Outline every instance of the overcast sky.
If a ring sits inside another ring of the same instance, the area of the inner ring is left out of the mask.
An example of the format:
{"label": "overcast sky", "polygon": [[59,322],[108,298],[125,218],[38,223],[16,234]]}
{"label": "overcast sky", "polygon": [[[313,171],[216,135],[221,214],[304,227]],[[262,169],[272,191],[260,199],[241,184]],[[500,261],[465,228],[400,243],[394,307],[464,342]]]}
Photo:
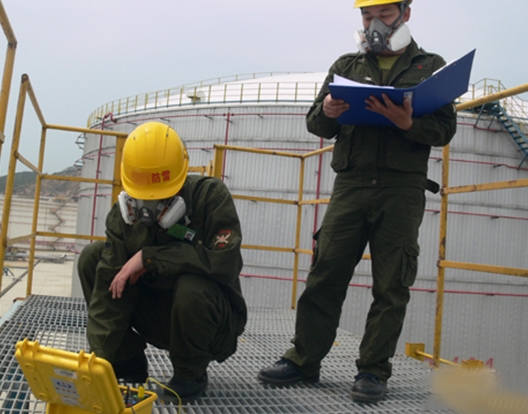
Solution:
{"label": "overcast sky", "polygon": [[[269,0],[263,1],[233,0],[76,0],[2,0],[5,9],[18,42],[6,130],[6,140],[0,160],[0,175],[6,174],[14,125],[14,115],[22,73],[28,74],[47,123],[85,127],[90,113],[107,102],[129,96],[173,87],[192,82],[237,74],[292,71],[325,72],[340,54],[357,51],[352,34],[362,26],[359,11],[352,8],[354,0]],[[528,0],[414,0],[409,25],[414,38],[426,50],[441,54],[448,61],[455,59],[473,49],[477,49],[471,79],[472,84],[484,78],[498,79],[508,88],[528,83],[528,56],[525,37]],[[72,165],[83,155],[75,143],[76,134],[59,132],[49,138],[47,144],[45,172],[53,173]],[[34,112],[25,113],[21,153],[35,163],[40,138]]]}

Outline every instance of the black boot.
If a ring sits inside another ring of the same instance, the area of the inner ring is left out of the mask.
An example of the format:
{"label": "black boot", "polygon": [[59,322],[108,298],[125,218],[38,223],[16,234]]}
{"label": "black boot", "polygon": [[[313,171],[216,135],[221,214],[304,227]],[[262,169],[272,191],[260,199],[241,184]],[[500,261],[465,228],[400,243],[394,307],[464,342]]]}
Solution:
{"label": "black boot", "polygon": [[178,404],[179,400],[175,393],[180,397],[182,403],[190,402],[199,398],[202,396],[206,389],[208,384],[208,380],[207,371],[201,376],[194,380],[180,380],[173,377],[165,386],[170,389],[164,388],[162,394],[158,396],[162,401]]}
{"label": "black boot", "polygon": [[309,382],[313,383],[319,381],[319,375],[309,376],[303,375],[295,365],[294,363],[286,359],[282,358],[272,366],[261,369],[257,377],[257,379],[265,383],[276,385],[282,385],[282,386],[295,384],[301,382]]}
{"label": "black boot", "polygon": [[387,383],[375,375],[367,373],[359,373],[356,377],[351,392],[352,399],[356,402],[367,402],[374,403],[380,401],[383,397],[386,391]]}
{"label": "black boot", "polygon": [[116,378],[121,381],[127,383],[145,383],[148,376],[148,362],[145,353],[141,352],[128,360],[112,364]]}

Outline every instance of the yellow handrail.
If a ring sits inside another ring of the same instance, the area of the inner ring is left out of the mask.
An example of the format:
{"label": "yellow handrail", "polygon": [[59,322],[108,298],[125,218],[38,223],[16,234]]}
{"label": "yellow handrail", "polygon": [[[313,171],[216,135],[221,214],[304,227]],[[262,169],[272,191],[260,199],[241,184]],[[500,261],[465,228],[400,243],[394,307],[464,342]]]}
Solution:
{"label": "yellow handrail", "polygon": [[0,0],[0,23],[8,43],[7,46],[6,57],[4,67],[0,97],[0,160],[1,158],[2,148],[5,140],[5,127],[9,96],[11,87],[17,42],[16,38],[3,5]]}
{"label": "yellow handrail", "polygon": [[[528,186],[528,179],[453,187],[449,188],[449,153],[450,149],[449,145],[443,148],[442,155],[442,175],[440,217],[439,250],[438,258],[437,289],[433,358],[434,367],[439,367],[440,362],[444,296],[445,274],[445,268],[454,268],[524,277],[528,277],[528,269],[515,269],[499,266],[482,265],[462,262],[455,262],[446,260],[447,227],[448,199],[450,194],[466,193],[470,192],[524,187]],[[464,110],[509,97],[528,91],[528,84],[524,84],[517,87],[501,90],[473,100],[456,105],[457,111]]]}
{"label": "yellow handrail", "polygon": [[[39,206],[42,180],[46,179],[105,184],[112,186],[112,202],[116,202],[121,186],[119,168],[124,141],[128,134],[123,132],[109,131],[104,131],[60,125],[47,124],[42,113],[28,76],[23,74],[19,93],[12,144],[6,183],[0,237],[0,262],[2,269],[5,258],[5,253],[7,246],[29,239],[30,245],[27,286],[25,294],[30,295],[32,290],[36,240],[36,236],[69,237],[83,239],[99,240],[103,238],[97,236],[73,235],[37,231]],[[52,176],[43,173],[44,157],[47,133],[48,129],[114,136],[116,140],[116,152],[114,166],[114,180],[108,180],[78,177]],[[36,173],[36,178],[31,233],[25,236],[8,239],[8,233],[16,167],[17,162],[21,162]],[[27,96],[29,97],[33,108],[41,124],[41,134],[37,165],[33,164],[19,152],[21,137],[22,124]],[[3,274],[0,272],[0,293],[1,291]]]}

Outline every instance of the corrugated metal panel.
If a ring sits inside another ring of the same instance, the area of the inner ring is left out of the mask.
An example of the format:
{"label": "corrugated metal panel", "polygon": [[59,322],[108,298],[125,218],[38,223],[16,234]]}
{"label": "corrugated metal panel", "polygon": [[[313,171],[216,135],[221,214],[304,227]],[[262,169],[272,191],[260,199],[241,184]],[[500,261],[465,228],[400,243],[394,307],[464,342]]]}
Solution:
{"label": "corrugated metal panel", "polygon": [[[307,107],[281,105],[273,106],[242,105],[226,107],[197,106],[191,109],[159,112],[159,119],[170,124],[177,129],[187,142],[193,165],[205,165],[211,158],[211,149],[215,142],[295,152],[299,153],[320,148],[321,142],[306,132],[304,116]],[[528,203],[526,191],[502,190],[500,196],[495,192],[450,195],[450,219],[448,245],[448,253],[453,260],[481,261],[485,257],[490,263],[521,267],[526,265],[519,253],[520,243],[503,244],[498,250],[492,243],[484,246],[486,240],[493,240],[498,234],[513,241],[522,236],[528,212],[525,207]],[[513,168],[519,157],[506,134],[473,128],[474,116],[462,115],[459,119],[458,132],[451,145],[450,185],[460,185],[475,182],[503,181],[526,176],[526,171]],[[294,200],[298,195],[299,160],[229,151],[226,158],[225,181],[234,194],[265,196]],[[289,247],[293,239],[291,230],[295,228],[295,206],[238,201],[237,205],[244,225],[245,243],[270,245],[279,240]],[[420,237],[422,251],[420,267],[428,277],[434,277],[437,247],[439,196],[428,194],[428,203]],[[315,197],[318,190],[321,198],[329,197],[334,176],[329,166],[331,153],[307,160],[305,178],[305,199]],[[100,136],[87,137],[85,149],[86,158],[85,169],[93,171],[99,163],[100,177],[110,178],[113,167],[112,143],[103,140],[102,156],[98,157]],[[96,206],[97,217],[93,220],[84,220],[85,230],[95,228],[95,234],[104,234],[104,217],[110,206],[108,201],[102,199],[109,195],[110,189],[99,185]],[[319,212],[315,218],[315,206],[308,206],[303,217],[303,248],[311,248],[311,234],[320,224],[326,206],[317,206]],[[94,187],[87,185],[82,195],[80,206],[84,218],[92,216]],[[440,149],[433,149],[430,164],[430,177],[439,181],[441,176]],[[128,118],[111,125],[113,129],[130,130],[145,119],[142,115]],[[269,258],[270,252],[252,252],[247,254],[249,267],[254,256],[256,264]],[[472,230],[459,233],[453,229],[462,229],[467,224]],[[283,261],[272,260],[270,267]],[[499,221],[506,224],[498,227]],[[491,217],[513,217],[496,219]],[[227,113],[231,114],[228,123]]]}
{"label": "corrugated metal panel", "polygon": [[[129,132],[138,124],[150,120],[160,120],[173,126],[185,141],[189,150],[192,165],[205,165],[211,160],[214,143],[271,149],[303,154],[334,142],[322,141],[307,132],[304,117],[309,105],[292,104],[262,105],[243,102],[239,105],[198,105],[132,114],[118,118],[112,129]],[[524,244],[528,228],[528,193],[523,190],[503,190],[454,195],[449,196],[447,259],[515,267],[528,268]],[[442,357],[493,359],[500,370],[508,373],[510,378],[528,384],[525,362],[515,363],[522,358],[520,344],[526,343],[526,298],[459,294],[447,294]],[[458,118],[458,131],[450,146],[450,186],[528,178],[528,168],[517,168],[522,159],[508,134],[500,130],[500,125],[482,119],[475,128],[476,116],[462,112]],[[299,171],[299,160],[233,152],[227,152],[225,168],[225,182],[234,194],[254,195],[292,200],[296,199]],[[244,249],[243,289],[250,306],[288,307],[291,299],[291,282],[270,279],[292,277],[293,254]],[[297,206],[235,200],[243,228],[244,244],[293,248]],[[419,239],[421,250],[416,289],[436,290],[440,196],[427,193],[427,204]],[[362,334],[368,309],[372,300],[369,286],[371,281],[370,261],[361,261],[356,269],[343,311],[341,327],[354,333]],[[404,341],[426,342],[432,349],[436,297],[434,293],[417,290],[413,293],[399,347],[400,352]],[[447,289],[505,293],[526,292],[528,282],[524,279],[446,269]],[[329,166],[331,153],[306,160],[305,181],[305,199],[330,196],[335,175]],[[96,234],[103,234],[105,214],[111,206],[100,190],[93,216],[93,186],[86,186],[79,205],[80,226],[96,228]],[[99,135],[88,138],[85,148],[87,176],[95,176],[96,162],[100,162],[102,176],[110,178],[113,167],[112,143],[103,142],[104,157],[99,158]],[[303,207],[301,249],[312,249],[312,233],[319,227],[326,209],[325,205]],[[429,177],[441,182],[441,148],[433,148],[429,165]],[[311,256],[300,255],[299,279],[305,279],[310,265]],[[500,345],[506,336],[510,342],[502,353]],[[298,291],[299,295],[305,286],[301,281]]]}

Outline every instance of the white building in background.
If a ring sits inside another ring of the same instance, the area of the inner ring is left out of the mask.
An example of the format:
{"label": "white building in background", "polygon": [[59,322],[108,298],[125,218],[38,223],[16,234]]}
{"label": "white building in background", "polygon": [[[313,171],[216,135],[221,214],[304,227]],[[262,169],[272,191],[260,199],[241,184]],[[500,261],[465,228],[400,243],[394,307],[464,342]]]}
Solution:
{"label": "white building in background", "polygon": [[[39,203],[39,213],[37,219],[37,231],[44,232],[75,234],[77,222],[77,208],[78,204],[75,200],[58,197],[41,197]],[[14,196],[11,202],[10,218],[7,237],[11,239],[32,234],[32,224],[34,208],[34,199]],[[63,252],[68,250],[73,251],[74,243],[71,239],[66,239],[59,237],[46,237],[38,236],[36,239],[36,249],[50,252],[55,251]],[[30,242],[29,239],[15,244],[7,248],[6,259],[28,257],[28,251]],[[4,200],[3,193],[0,197],[0,207],[3,212]],[[14,257],[14,250],[19,252],[18,257]]]}
{"label": "white building in background", "polygon": [[[305,115],[324,80],[325,73],[309,73],[268,76],[245,76],[220,79],[116,100],[97,109],[89,118],[89,127],[131,132],[140,123],[156,120],[172,126],[187,144],[192,166],[205,166],[212,158],[214,143],[291,152],[303,154],[334,143],[308,134],[305,125]],[[512,388],[526,388],[528,381],[528,361],[524,354],[524,346],[528,341],[528,280],[520,278],[447,269],[442,354],[445,359],[479,359],[498,369]],[[524,189],[451,195],[449,199],[447,259],[528,269],[525,241],[528,230],[528,192]],[[498,121],[487,114],[460,112],[458,116],[458,131],[451,145],[449,186],[512,180],[528,178],[528,162],[518,169],[523,157],[514,141]],[[420,266],[399,347],[403,352],[405,342],[426,342],[426,352],[432,352],[439,234],[439,196],[427,192],[427,206],[420,237]],[[227,152],[223,179],[233,194],[280,198],[292,200],[297,198],[300,165],[296,159],[235,152]],[[293,254],[244,249],[243,288],[249,307],[290,307]],[[294,247],[296,206],[235,200],[243,228],[244,244],[287,247]],[[77,234],[104,235],[104,219],[110,208],[111,189],[103,185],[84,184],[80,191]],[[370,301],[370,262],[364,261],[358,265],[343,311],[341,327],[356,334],[362,334]],[[115,139],[94,134],[84,137],[83,176],[111,179],[113,174]],[[329,165],[331,153],[308,159],[304,177],[305,199],[328,198],[331,192],[334,175]],[[303,207],[302,249],[312,249],[311,236],[320,225],[326,205]],[[429,165],[429,178],[441,182],[441,149],[433,149]],[[306,279],[311,258],[305,255],[301,259],[299,279]],[[73,295],[81,295],[78,283],[74,283]],[[78,241],[77,250],[81,250],[86,241]],[[303,286],[300,282],[298,292],[302,292]]]}

